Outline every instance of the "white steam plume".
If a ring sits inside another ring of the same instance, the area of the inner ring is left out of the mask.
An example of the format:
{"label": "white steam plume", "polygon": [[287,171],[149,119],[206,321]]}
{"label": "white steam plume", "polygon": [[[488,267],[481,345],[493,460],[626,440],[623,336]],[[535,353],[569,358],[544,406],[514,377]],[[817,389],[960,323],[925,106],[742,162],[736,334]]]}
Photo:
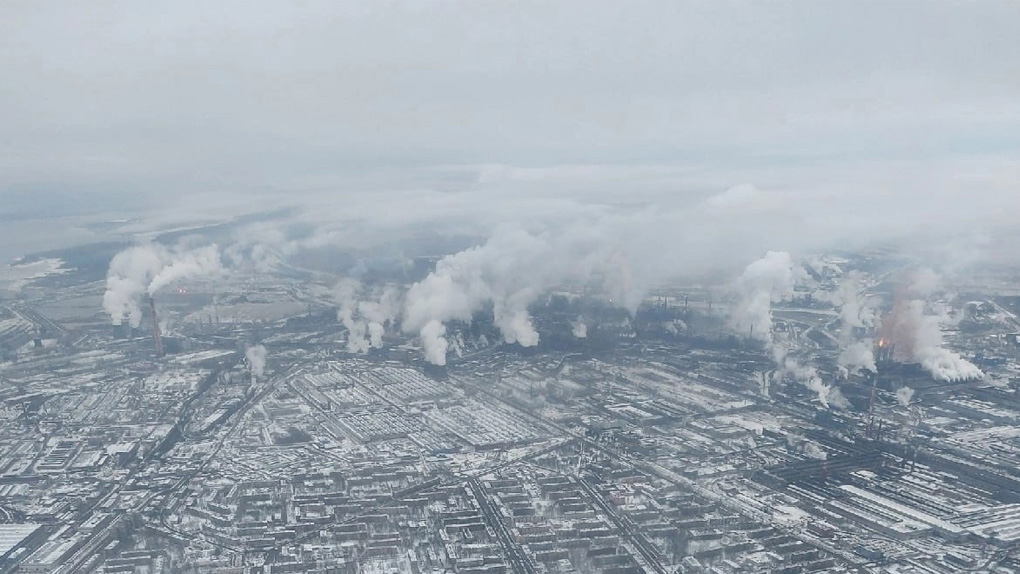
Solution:
{"label": "white steam plume", "polygon": [[899,294],[892,310],[882,321],[882,335],[893,346],[895,358],[900,361],[918,363],[936,379],[951,382],[984,378],[984,374],[979,368],[956,353],[944,347],[942,327],[956,321],[945,310],[932,314],[926,312],[926,305],[922,297],[932,293],[938,286],[937,276],[929,272],[917,274],[912,282]]}
{"label": "white steam plume", "polygon": [[905,407],[909,405],[913,397],[915,392],[912,388],[907,386],[903,386],[896,390],[895,395],[900,405]]}
{"label": "white steam plume", "polygon": [[783,252],[769,251],[765,256],[747,266],[736,283],[736,289],[741,299],[731,313],[730,320],[731,327],[739,334],[749,334],[752,338],[768,343],[772,343],[772,304],[792,297],[796,285],[808,277],[805,271],[795,263],[789,253]]}
{"label": "white steam plume", "polygon": [[164,267],[169,256],[165,248],[157,245],[135,246],[116,254],[111,261],[108,272],[103,302],[104,310],[110,314],[113,325],[120,325],[126,319],[133,328],[140,324],[142,313],[139,303],[140,299],[147,291],[149,283]]}
{"label": "white steam plume", "polygon": [[803,453],[808,457],[819,460],[827,460],[827,454],[817,443],[810,441],[805,441],[803,448]]}
{"label": "white steam plume", "polygon": [[844,330],[851,330],[855,328],[870,328],[875,326],[877,313],[870,299],[861,299],[860,292],[863,276],[857,272],[851,272],[843,280],[835,291],[821,295],[821,298],[827,300],[839,309]]}
{"label": "white steam plume", "polygon": [[441,366],[446,364],[447,358],[447,352],[449,348],[449,343],[445,336],[446,334],[446,328],[444,324],[437,320],[432,320],[425,324],[420,330],[420,334],[422,346],[426,361],[435,365]]}
{"label": "white steam plume", "polygon": [[842,350],[838,358],[838,366],[845,371],[846,374],[858,374],[862,368],[873,373],[877,371],[873,349],[873,341],[869,338],[847,344]]}
{"label": "white steam plume", "polygon": [[175,281],[193,277],[216,274],[222,270],[218,248],[214,245],[191,250],[181,249],[169,249],[157,243],[130,247],[114,256],[109,266],[103,302],[104,310],[110,314],[113,325],[121,325],[126,319],[132,327],[138,327],[142,317],[140,301],[145,294],[153,295],[160,289]]}
{"label": "white steam plume", "polygon": [[835,408],[846,409],[850,407],[848,402],[837,387],[824,383],[814,367],[802,365],[791,357],[782,357],[782,350],[775,349],[777,363],[781,365],[781,375],[788,374],[810,390],[816,393],[819,403],[826,408]]}
{"label": "white steam plume", "polygon": [[815,442],[801,435],[793,434],[788,434],[786,437],[787,444],[790,448],[794,449],[808,457],[819,460],[823,460],[827,459],[827,454],[821,446]]}
{"label": "white steam plume", "polygon": [[582,317],[578,317],[575,321],[571,322],[571,328],[572,333],[575,338],[587,338],[587,325]]}
{"label": "white steam plume", "polygon": [[354,353],[366,353],[372,348],[382,348],[387,323],[395,322],[400,312],[400,293],[395,288],[388,286],[376,292],[374,298],[364,299],[364,288],[360,281],[352,278],[343,278],[334,289],[334,297],[337,302],[337,318],[348,331],[347,350]]}
{"label": "white steam plume", "polygon": [[407,294],[404,307],[402,329],[408,333],[418,332],[430,361],[445,355],[446,344],[438,325],[451,320],[470,322],[475,314],[491,303],[495,323],[506,343],[516,343],[526,347],[537,345],[540,337],[532,322],[528,307],[552,287],[571,280],[583,280],[592,275],[593,270],[610,261],[603,249],[602,238],[590,229],[571,228],[552,234],[534,234],[521,230],[506,231],[499,233],[483,245],[443,258],[429,276],[412,286]]}
{"label": "white steam plume", "polygon": [[169,262],[152,280],[147,289],[149,295],[153,295],[164,287],[176,281],[188,278],[212,275],[222,270],[219,251],[216,244],[187,251],[176,252]]}
{"label": "white steam plume", "polygon": [[837,361],[840,372],[846,375],[859,373],[861,369],[875,373],[876,367],[872,339],[866,338],[858,340],[855,336],[855,329],[870,329],[876,325],[877,314],[871,300],[860,297],[861,274],[853,272],[842,280],[837,289],[831,292],[816,292],[815,297],[821,300],[830,302],[839,310],[841,322],[841,331],[839,341],[841,351]]}
{"label": "white steam plume", "polygon": [[368,331],[369,343],[372,348],[381,348],[383,345],[383,337],[385,333],[385,329],[382,324],[375,322],[370,322],[368,325]]}
{"label": "white steam plume", "polygon": [[337,313],[337,318],[348,331],[347,340],[347,351],[358,353],[367,353],[370,344],[365,340],[366,326],[364,322],[355,318],[358,300],[362,287],[359,281],[349,278],[344,278],[334,287],[334,296],[338,304]]}
{"label": "white steam plume", "polygon": [[260,377],[264,374],[267,356],[267,351],[263,345],[254,345],[246,348],[245,355],[251,373],[253,377]]}

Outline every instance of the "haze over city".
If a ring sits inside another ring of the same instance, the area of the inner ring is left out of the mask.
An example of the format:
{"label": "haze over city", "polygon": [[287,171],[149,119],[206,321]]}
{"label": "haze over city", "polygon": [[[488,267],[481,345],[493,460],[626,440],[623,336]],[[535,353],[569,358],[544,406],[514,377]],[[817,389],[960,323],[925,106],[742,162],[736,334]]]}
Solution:
{"label": "haze over city", "polygon": [[0,572],[81,572],[597,574],[783,572],[1020,572],[1020,476],[1016,452],[1020,426],[1020,14],[1016,2],[600,2],[8,2],[0,6],[0,440]]}

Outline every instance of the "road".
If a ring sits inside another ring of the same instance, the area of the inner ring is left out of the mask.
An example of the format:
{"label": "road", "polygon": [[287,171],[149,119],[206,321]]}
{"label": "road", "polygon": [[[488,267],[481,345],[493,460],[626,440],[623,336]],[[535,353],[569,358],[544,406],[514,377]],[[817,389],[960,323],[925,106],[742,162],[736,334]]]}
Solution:
{"label": "road", "polygon": [[578,481],[589,496],[609,518],[613,521],[617,528],[627,536],[638,550],[646,562],[650,566],[659,574],[667,574],[667,570],[661,561],[660,552],[648,540],[636,525],[627,517],[618,513],[609,505],[598,491],[586,479],[582,478]]}
{"label": "road", "polygon": [[216,457],[223,447],[227,439],[236,432],[248,411],[275,389],[280,380],[288,380],[301,374],[302,368],[297,368],[280,377],[270,378],[262,389],[252,394],[234,414],[231,427],[220,436],[216,446],[202,464],[183,476],[171,486],[156,493],[146,499],[146,503],[159,495],[164,495],[162,505],[159,511],[159,520],[162,527],[172,533],[186,538],[197,537],[218,547],[233,551],[240,552],[244,548],[234,548],[200,535],[176,530],[167,523],[166,511],[168,507],[168,503],[173,495],[204,470]]}
{"label": "road", "polygon": [[485,490],[477,478],[473,478],[468,481],[468,485],[479,504],[489,525],[496,533],[505,555],[509,560],[511,567],[516,574],[535,574],[536,570],[526,552],[516,541],[509,529],[505,520],[498,511]]}
{"label": "road", "polygon": [[[609,448],[531,412],[520,409],[504,400],[483,386],[460,380],[461,383],[472,387],[478,392],[515,410],[525,417],[533,419],[551,427],[564,434],[584,442],[586,447],[593,449],[612,459],[681,487],[737,513],[773,527],[805,543],[823,550],[841,558],[851,565],[861,565],[862,558],[850,550],[838,547],[820,538],[811,535],[801,529],[788,527],[775,521],[771,515],[767,514],[726,495],[703,487],[694,481],[662,467],[658,464],[646,461],[639,461],[624,453]],[[635,528],[625,528],[629,536],[636,536]]]}

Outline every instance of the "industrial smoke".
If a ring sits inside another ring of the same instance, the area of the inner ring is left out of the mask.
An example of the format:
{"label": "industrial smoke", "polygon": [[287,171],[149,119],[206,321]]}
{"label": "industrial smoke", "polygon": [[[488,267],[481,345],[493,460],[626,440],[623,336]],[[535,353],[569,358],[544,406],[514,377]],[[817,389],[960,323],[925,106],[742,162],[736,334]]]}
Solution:
{"label": "industrial smoke", "polygon": [[873,373],[877,372],[877,368],[873,348],[873,342],[871,338],[866,338],[859,341],[854,341],[847,344],[842,348],[837,363],[841,370],[844,376],[851,374],[857,375],[862,369]]}
{"label": "industrial smoke", "polygon": [[[348,349],[359,353],[382,345],[384,334],[398,322],[403,333],[418,334],[433,361],[451,347],[444,330],[431,323],[470,322],[478,312],[491,312],[503,343],[536,346],[540,341],[528,308],[551,288],[564,284],[599,289],[611,304],[634,313],[649,289],[679,275],[702,276],[719,272],[732,273],[736,266],[760,254],[763,246],[778,248],[746,267],[733,286],[739,300],[730,311],[729,325],[737,334],[772,344],[772,306],[793,296],[793,289],[810,278],[789,252],[806,253],[861,235],[854,229],[831,230],[814,218],[801,217],[805,201],[794,201],[789,193],[761,190],[745,184],[698,202],[669,205],[639,202],[627,205],[582,204],[565,200],[560,210],[528,211],[529,227],[495,227],[492,221],[524,221],[510,214],[487,222],[485,243],[442,258],[433,272],[410,288],[405,298],[356,287],[353,297],[338,296],[338,318],[349,332]],[[111,264],[103,306],[116,324],[127,321],[136,326],[141,318],[139,298],[177,279],[203,274],[221,266],[216,247],[189,250],[150,245],[133,248],[118,255]],[[355,241],[376,242],[384,232],[375,228],[368,238],[334,222],[290,222],[291,227],[262,222],[241,228],[222,256],[231,269],[268,270],[297,251],[329,245],[358,248]],[[871,369],[866,340],[841,342],[844,369]],[[868,305],[854,300],[856,292],[847,292],[840,306],[845,326],[869,326]],[[938,353],[931,353],[925,361],[939,372],[966,369]],[[442,215],[423,210],[406,216],[413,221]],[[572,323],[571,332],[580,337],[585,328]],[[828,223],[846,223],[842,218]]]}
{"label": "industrial smoke", "polygon": [[802,365],[794,358],[786,356],[784,350],[777,346],[773,348],[774,357],[779,367],[779,376],[790,375],[798,382],[816,394],[819,403],[825,408],[832,408],[847,409],[851,406],[837,387],[824,383],[814,366]]}
{"label": "industrial smoke", "polygon": [[444,323],[455,320],[470,322],[475,314],[491,305],[495,325],[506,343],[530,347],[539,344],[539,335],[532,322],[528,307],[553,287],[571,281],[581,281],[590,278],[594,271],[610,262],[600,236],[592,231],[574,227],[554,233],[533,233],[518,229],[499,232],[485,244],[442,258],[430,275],[410,288],[406,295],[401,328],[406,333],[418,333],[428,362],[445,365],[445,354],[450,347]]}
{"label": "industrial smoke", "polygon": [[426,361],[432,364],[441,366],[446,364],[447,358],[447,352],[450,346],[446,336],[446,328],[444,324],[438,320],[431,320],[420,329],[420,336],[424,354]]}
{"label": "industrial smoke", "polygon": [[772,344],[772,304],[791,298],[798,283],[805,281],[809,277],[801,266],[795,263],[788,252],[768,251],[765,256],[748,265],[736,282],[735,288],[740,300],[732,311],[729,319],[731,327],[739,334],[745,334],[751,338]]}
{"label": "industrial smoke", "polygon": [[337,306],[337,318],[348,331],[347,346],[348,352],[365,354],[372,348],[382,348],[386,325],[395,322],[399,315],[401,307],[401,296],[398,290],[390,286],[380,287],[366,294],[366,288],[359,280],[352,278],[343,278],[334,288],[333,293]]}
{"label": "industrial smoke", "polygon": [[913,274],[912,280],[901,283],[892,310],[882,320],[881,332],[883,340],[892,345],[894,359],[898,361],[918,363],[936,379],[948,382],[979,379],[985,375],[979,368],[956,353],[944,347],[942,327],[955,321],[946,311],[931,314],[924,298],[937,291],[938,277],[929,271]]}
{"label": "industrial smoke", "polygon": [[816,292],[815,297],[821,300],[830,302],[839,310],[841,325],[839,343],[841,351],[837,363],[841,373],[845,376],[858,373],[863,369],[873,373],[877,371],[874,353],[874,341],[870,338],[858,339],[855,333],[857,329],[871,329],[876,325],[877,313],[870,299],[860,297],[862,278],[859,273],[851,272],[840,283],[836,290],[829,292]]}
{"label": "industrial smoke", "polygon": [[897,389],[895,393],[897,400],[901,406],[908,407],[915,393],[913,389],[907,386],[904,386]]}
{"label": "industrial smoke", "polygon": [[262,376],[265,370],[267,355],[267,351],[263,345],[255,345],[246,347],[245,356],[248,363],[249,370],[253,378]]}
{"label": "industrial smoke", "polygon": [[827,460],[827,454],[817,443],[810,441],[805,441],[803,451],[804,455],[817,460]]}
{"label": "industrial smoke", "polygon": [[571,322],[571,332],[575,338],[587,338],[587,325],[582,317],[579,316],[576,320]]}
{"label": "industrial smoke", "polygon": [[193,249],[176,248],[172,249],[159,244],[146,244],[129,248],[114,256],[109,266],[103,302],[104,310],[109,314],[114,325],[120,325],[126,320],[133,327],[138,327],[142,318],[141,299],[146,295],[152,296],[164,287],[178,280],[216,274],[222,270],[218,247],[214,245]]}

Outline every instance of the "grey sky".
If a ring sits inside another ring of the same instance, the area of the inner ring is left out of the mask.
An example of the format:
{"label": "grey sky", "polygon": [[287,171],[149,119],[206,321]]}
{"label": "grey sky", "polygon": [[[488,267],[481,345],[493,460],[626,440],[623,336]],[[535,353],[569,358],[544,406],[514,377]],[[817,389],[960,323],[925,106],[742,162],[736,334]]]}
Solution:
{"label": "grey sky", "polygon": [[318,218],[379,219],[394,226],[440,217],[481,217],[487,223],[532,216],[540,205],[568,209],[556,202],[672,204],[716,194],[744,181],[811,207],[822,217],[885,201],[886,211],[911,210],[907,223],[916,228],[930,221],[1003,216],[1020,195],[1020,8],[1016,1],[816,2],[583,2],[3,2],[0,12],[0,195],[16,190],[81,192],[123,191],[176,201],[185,193],[208,193],[210,206],[184,202],[186,212],[209,212],[292,201],[277,194],[286,190],[303,202],[330,205]]}

